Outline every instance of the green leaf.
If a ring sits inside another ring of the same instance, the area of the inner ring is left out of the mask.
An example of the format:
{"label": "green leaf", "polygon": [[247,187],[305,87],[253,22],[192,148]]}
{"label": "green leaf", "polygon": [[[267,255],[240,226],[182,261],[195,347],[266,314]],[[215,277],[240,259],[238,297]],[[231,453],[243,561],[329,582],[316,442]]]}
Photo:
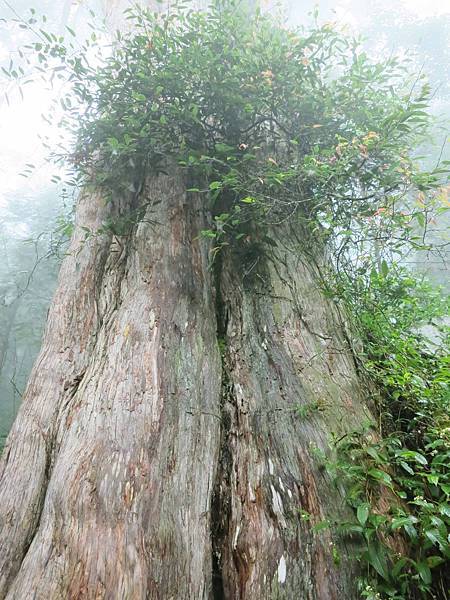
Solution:
{"label": "green leaf", "polygon": [[427,559],[427,563],[430,569],[432,569],[444,563],[445,561],[443,557],[434,555],[435,556],[428,556]]}
{"label": "green leaf", "polygon": [[426,532],[425,530],[425,535],[434,545],[438,545],[440,548],[444,548],[446,546],[446,542],[438,530],[427,530]]}
{"label": "green leaf", "polygon": [[371,477],[383,483],[388,486],[392,486],[392,479],[390,475],[384,471],[382,471],[378,469],[371,469],[367,472]]}
{"label": "green leaf", "polygon": [[372,446],[368,446],[366,449],[367,454],[373,458],[377,463],[379,463],[383,462],[377,450]]}
{"label": "green leaf", "polygon": [[380,575],[386,580],[388,580],[388,573],[386,560],[384,554],[383,555],[384,549],[378,544],[376,545],[368,543],[368,561],[377,572]]}
{"label": "green leaf", "polygon": [[107,140],[107,141],[109,145],[112,150],[117,150],[119,146],[119,141],[114,137],[109,137]]}
{"label": "green leaf", "polygon": [[317,533],[323,530],[331,528],[330,527],[330,523],[328,520],[324,520],[314,525],[313,530]]}
{"label": "green leaf", "polygon": [[413,459],[420,464],[425,465],[429,464],[426,458],[423,454],[422,454],[416,451],[407,450],[399,453],[398,455],[403,458],[409,459]]}
{"label": "green leaf", "polygon": [[432,581],[432,577],[431,573],[430,568],[427,563],[428,562],[418,562],[420,563],[416,563],[416,568],[422,580],[426,585],[430,585]]}
{"label": "green leaf", "polygon": [[422,228],[425,227],[425,218],[423,214],[424,213],[419,212],[415,214],[415,216],[417,221]]}
{"label": "green leaf", "polygon": [[412,515],[403,517],[396,517],[392,519],[391,525],[391,529],[394,531],[400,528],[404,529],[411,539],[417,539],[417,532],[414,526],[414,523],[417,523],[418,519]]}
{"label": "green leaf", "polygon": [[414,475],[414,471],[406,462],[402,461],[400,461],[400,464],[404,470],[408,472],[410,475]]}
{"label": "green leaf", "polygon": [[217,235],[214,231],[210,230],[202,230],[200,233],[202,237],[207,238],[211,238],[213,239],[217,237]]}
{"label": "green leaf", "polygon": [[397,561],[396,562],[392,570],[392,573],[393,577],[397,578],[399,574],[400,574],[404,567],[409,561],[410,560],[406,557],[402,557]]}
{"label": "green leaf", "polygon": [[366,503],[358,505],[357,510],[357,516],[359,523],[363,526],[364,526],[367,520],[369,513],[369,504]]}
{"label": "green leaf", "polygon": [[433,485],[438,485],[439,483],[439,476],[435,474],[426,474],[426,476],[429,482]]}
{"label": "green leaf", "polygon": [[236,149],[235,148],[229,145],[222,143],[216,143],[215,146],[215,150],[220,153],[223,154],[228,154],[234,151]]}

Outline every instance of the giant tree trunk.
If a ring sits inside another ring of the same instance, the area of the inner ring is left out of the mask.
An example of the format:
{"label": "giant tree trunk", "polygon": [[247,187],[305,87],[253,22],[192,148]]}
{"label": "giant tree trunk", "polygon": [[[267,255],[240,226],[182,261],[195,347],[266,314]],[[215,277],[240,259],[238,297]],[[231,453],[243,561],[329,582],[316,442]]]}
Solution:
{"label": "giant tree trunk", "polygon": [[[357,376],[336,308],[321,295],[315,261],[303,258],[295,231],[284,230],[271,254],[251,271],[226,253],[213,271],[209,267],[208,245],[198,234],[207,224],[201,199],[185,192],[184,176],[176,172],[151,179],[140,197],[146,215],[128,237],[119,239],[103,234],[84,239],[83,226],[95,231],[114,208],[102,204],[101,198],[85,195],[80,199],[76,231],[69,256],[64,261],[43,344],[16,421],[5,448],[0,469],[0,597],[12,599],[196,599],[217,598],[254,600],[272,598],[324,600],[355,597],[355,566],[346,547],[328,531],[314,533],[314,524],[340,515],[344,503],[314,459],[316,448],[325,449],[330,432],[340,432],[362,421],[364,413]],[[295,407],[317,401],[323,410],[300,420]]]}

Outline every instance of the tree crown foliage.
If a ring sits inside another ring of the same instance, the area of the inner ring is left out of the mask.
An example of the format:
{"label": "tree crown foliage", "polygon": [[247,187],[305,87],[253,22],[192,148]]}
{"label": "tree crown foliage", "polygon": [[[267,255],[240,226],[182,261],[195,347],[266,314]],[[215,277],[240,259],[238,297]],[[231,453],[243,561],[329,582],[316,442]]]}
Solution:
{"label": "tree crown foliage", "polygon": [[[364,251],[376,241],[380,255],[404,252],[406,241],[416,247],[427,247],[426,228],[435,214],[447,208],[442,191],[448,180],[447,164],[439,164],[431,171],[422,171],[414,151],[425,138],[430,118],[426,110],[431,90],[424,77],[408,73],[407,66],[394,57],[375,63],[362,51],[357,40],[348,37],[331,24],[291,30],[257,11],[251,14],[238,2],[221,3],[207,12],[193,11],[185,1],[164,15],[137,7],[128,10],[129,32],[118,33],[113,44],[94,58],[95,50],[103,47],[95,35],[78,49],[74,43],[39,29],[40,40],[30,45],[39,58],[41,70],[69,82],[69,89],[60,102],[65,110],[64,125],[73,132],[72,145],[61,153],[60,158],[69,159],[79,179],[102,187],[108,197],[136,191],[146,174],[167,168],[168,160],[180,164],[188,173],[194,189],[203,194],[216,223],[206,235],[221,242],[248,238],[255,225],[260,231],[288,219],[302,221],[313,234],[333,246],[338,264],[354,265],[355,251],[367,271]],[[12,64],[9,75],[20,77],[19,70]],[[36,29],[34,14],[28,26]]]}

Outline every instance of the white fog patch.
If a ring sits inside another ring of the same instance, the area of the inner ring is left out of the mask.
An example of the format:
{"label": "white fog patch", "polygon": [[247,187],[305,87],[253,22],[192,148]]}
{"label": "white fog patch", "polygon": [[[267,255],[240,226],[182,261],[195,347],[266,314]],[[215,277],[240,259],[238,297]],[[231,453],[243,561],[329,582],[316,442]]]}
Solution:
{"label": "white fog patch", "polygon": [[428,0],[425,2],[422,0],[402,0],[402,3],[410,10],[416,14],[420,18],[445,14],[449,14],[450,10],[449,6],[441,0]]}

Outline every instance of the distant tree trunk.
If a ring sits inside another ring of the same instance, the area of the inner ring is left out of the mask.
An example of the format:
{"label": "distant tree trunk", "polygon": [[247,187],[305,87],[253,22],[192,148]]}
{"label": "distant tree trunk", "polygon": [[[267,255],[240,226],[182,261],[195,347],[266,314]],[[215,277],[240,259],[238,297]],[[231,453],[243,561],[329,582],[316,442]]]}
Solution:
{"label": "distant tree trunk", "polygon": [[14,326],[16,315],[18,311],[20,304],[20,297],[18,297],[9,305],[5,313],[4,321],[6,321],[2,330],[1,338],[0,343],[0,376],[1,376],[8,352],[11,332]]}
{"label": "distant tree trunk", "polygon": [[[140,197],[146,215],[127,237],[99,234],[85,240],[83,226],[95,231],[114,208],[103,204],[100,197],[84,195],[79,202],[76,230],[69,255],[63,263],[41,351],[29,381],[23,403],[4,450],[0,472],[0,597],[12,599],[199,599],[216,598],[256,600],[274,598],[322,600],[355,598],[355,566],[346,547],[328,531],[316,532],[312,528],[326,518],[339,518],[343,510],[342,498],[314,459],[316,448],[325,449],[330,432],[342,432],[363,420],[365,412],[358,378],[336,307],[322,296],[315,260],[301,253],[302,241],[289,228],[280,231],[269,260],[261,256],[251,268],[225,253],[210,270],[208,243],[198,235],[208,224],[201,198],[187,192],[183,174],[175,172],[150,179]],[[303,420],[296,413],[297,406],[319,407]]]}

